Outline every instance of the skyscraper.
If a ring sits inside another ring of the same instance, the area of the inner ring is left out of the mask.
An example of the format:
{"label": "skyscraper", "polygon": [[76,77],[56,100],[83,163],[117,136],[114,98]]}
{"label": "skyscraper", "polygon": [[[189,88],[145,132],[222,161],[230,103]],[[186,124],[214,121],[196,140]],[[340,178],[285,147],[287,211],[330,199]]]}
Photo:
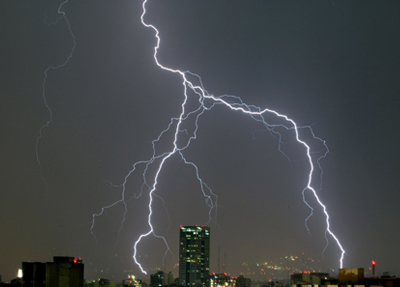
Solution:
{"label": "skyscraper", "polygon": [[202,226],[181,226],[180,229],[179,263],[179,285],[187,287],[210,287],[209,274],[210,227]]}

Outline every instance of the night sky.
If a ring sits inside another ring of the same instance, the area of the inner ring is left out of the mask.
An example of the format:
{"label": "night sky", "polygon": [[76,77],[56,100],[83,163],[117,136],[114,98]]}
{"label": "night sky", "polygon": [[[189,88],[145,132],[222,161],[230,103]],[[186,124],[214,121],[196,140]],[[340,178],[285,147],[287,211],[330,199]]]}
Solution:
{"label": "night sky", "polygon": [[[70,1],[62,7],[76,39],[76,47],[68,63],[58,69],[50,69],[43,90],[44,70],[64,64],[74,45],[67,23],[57,12],[60,1],[20,1],[2,0],[0,4],[0,118],[1,122],[0,177],[0,274],[5,282],[16,277],[22,261],[50,262],[53,256],[74,256],[83,258],[86,279],[103,277],[120,281],[129,272],[148,282],[149,276],[142,275],[132,259],[133,244],[141,233],[148,232],[147,218],[149,195],[147,188],[141,193],[143,164],[129,179],[126,186],[127,211],[125,222],[120,230],[125,207],[120,203],[97,218],[91,235],[92,217],[104,207],[121,199],[122,183],[136,161],[151,159],[153,141],[181,111],[183,88],[181,78],[156,66],[153,56],[156,41],[153,31],[140,23],[141,1]],[[197,73],[209,93],[219,96],[226,94],[240,96],[244,102],[286,114],[300,126],[312,126],[316,136],[326,141],[330,152],[321,162],[323,178],[316,169],[314,184],[330,215],[331,230],[336,234],[346,251],[344,268],[368,268],[373,258],[377,263],[377,273],[388,271],[399,277],[400,203],[400,36],[400,3],[396,1],[191,1],[149,1],[145,20],[159,28],[161,41],[158,59],[165,66]],[[262,262],[283,256],[304,254],[319,261],[322,269],[334,275],[339,267],[340,250],[331,237],[325,253],[325,217],[308,191],[305,196],[316,210],[309,221],[310,235],[304,223],[311,210],[302,202],[302,190],[306,186],[309,166],[304,150],[294,143],[293,137],[285,136],[283,149],[290,160],[278,151],[278,139],[248,116],[218,105],[200,117],[197,138],[185,152],[186,159],[197,164],[202,178],[218,197],[218,209],[209,223],[208,209],[192,167],[185,165],[180,156],[173,156],[166,162],[159,178],[154,203],[153,223],[157,234],[165,236],[171,248],[163,267],[164,243],[151,236],[139,244],[139,259],[149,274],[158,268],[177,273],[179,225],[206,224],[211,227],[211,271],[217,271],[218,250],[229,274],[238,277],[243,262]],[[158,152],[171,150],[171,132],[157,144]],[[321,143],[312,140],[312,155],[318,157],[324,152]],[[41,127],[51,118],[43,94],[52,112],[52,122],[44,128],[36,146]],[[149,171],[149,181],[156,170],[154,165]]]}

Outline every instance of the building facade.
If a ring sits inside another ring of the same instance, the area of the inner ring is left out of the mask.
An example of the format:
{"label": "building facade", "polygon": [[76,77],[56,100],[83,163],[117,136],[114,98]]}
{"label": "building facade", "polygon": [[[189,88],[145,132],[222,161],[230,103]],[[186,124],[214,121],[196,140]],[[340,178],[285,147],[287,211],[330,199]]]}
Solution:
{"label": "building facade", "polygon": [[291,282],[290,284],[292,285],[301,284],[310,284],[319,285],[321,284],[321,280],[325,280],[329,278],[329,274],[328,273],[314,272],[308,272],[304,272],[291,274],[290,278]]}
{"label": "building facade", "polygon": [[174,279],[172,274],[171,272],[167,273],[166,273],[162,271],[158,271],[157,273],[153,274],[151,274],[150,283],[151,287],[155,287],[168,286],[174,283]]}
{"label": "building facade", "polygon": [[25,287],[83,287],[84,267],[81,259],[70,257],[54,257],[52,262],[43,263],[37,262],[22,262],[22,269],[23,274],[22,278],[22,286]]}
{"label": "building facade", "polygon": [[251,287],[251,279],[249,278],[245,278],[241,275],[237,278],[236,279],[236,287]]}
{"label": "building facade", "polygon": [[347,285],[364,284],[364,269],[362,268],[343,268],[339,269],[339,274],[338,278],[340,286],[341,285]]}
{"label": "building facade", "polygon": [[209,270],[210,240],[210,228],[203,226],[181,226],[180,229],[179,263],[179,285],[186,287],[210,287]]}
{"label": "building facade", "polygon": [[227,275],[226,273],[218,274],[217,274],[214,273],[209,275],[210,279],[210,287],[235,287],[237,278],[228,276]]}

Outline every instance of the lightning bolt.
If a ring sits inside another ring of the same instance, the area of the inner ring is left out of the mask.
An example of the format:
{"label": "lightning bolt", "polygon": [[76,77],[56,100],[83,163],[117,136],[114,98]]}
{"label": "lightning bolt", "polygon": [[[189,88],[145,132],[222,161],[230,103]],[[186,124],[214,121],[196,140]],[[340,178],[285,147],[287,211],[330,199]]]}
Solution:
{"label": "lightning bolt", "polygon": [[[314,170],[313,158],[311,154],[311,148],[299,135],[299,130],[308,130],[313,139],[321,143],[325,148],[325,152],[315,160],[323,176],[320,161],[326,156],[329,151],[325,141],[315,135],[310,126],[299,126],[289,117],[274,110],[246,104],[240,97],[231,95],[216,96],[207,92],[203,85],[200,76],[192,72],[169,68],[160,63],[157,56],[161,41],[158,29],[154,26],[145,22],[147,0],[144,0],[142,4],[143,11],[140,17],[142,25],[154,31],[156,40],[153,57],[157,66],[165,71],[176,74],[180,77],[183,90],[183,99],[179,116],[171,119],[168,125],[152,143],[154,153],[150,159],[136,162],[126,176],[122,186],[122,196],[120,200],[102,208],[101,212],[94,214],[91,230],[92,234],[96,217],[104,214],[105,210],[122,203],[125,209],[120,231],[127,212],[126,185],[129,176],[138,169],[138,165],[144,165],[143,182],[139,196],[146,190],[149,196],[147,224],[148,222],[148,231],[140,235],[133,245],[133,259],[143,273],[147,274],[137,259],[138,246],[143,239],[151,235],[164,241],[166,248],[165,254],[170,251],[166,239],[156,233],[152,224],[152,205],[156,192],[159,176],[166,162],[175,155],[180,157],[184,163],[194,169],[202,193],[209,208],[209,221],[216,221],[216,216],[218,197],[201,178],[199,170],[195,163],[187,160],[184,155],[185,150],[197,136],[199,118],[205,113],[217,105],[221,105],[235,112],[246,114],[258,123],[262,124],[279,142],[278,149],[290,160],[288,156],[280,149],[283,142],[282,131],[293,133],[298,144],[303,147],[309,164],[308,181],[302,192],[304,202],[311,210],[310,215],[305,219],[305,224],[308,231],[307,221],[313,214],[313,207],[306,201],[305,194],[309,190],[322,208],[326,218],[326,229],[325,236],[328,244],[327,233],[333,238],[341,251],[340,268],[342,268],[345,251],[334,233],[330,229],[330,218],[326,207],[321,201],[312,185]],[[173,131],[172,145],[169,151],[157,152],[157,143]],[[155,165],[155,175],[148,180],[149,167]],[[191,130],[184,127],[190,120],[194,125]],[[194,108],[190,108],[188,102],[195,100],[197,104]]]}
{"label": "lightning bolt", "polygon": [[50,125],[53,120],[53,112],[48,103],[46,95],[46,84],[48,77],[50,71],[59,69],[67,65],[69,61],[72,57],[74,51],[76,47],[76,39],[72,30],[66,14],[61,8],[69,1],[67,0],[59,5],[57,12],[60,15],[56,21],[48,23],[44,18],[44,22],[49,26],[57,24],[62,18],[67,25],[70,34],[73,40],[73,45],[71,49],[69,54],[64,62],[58,65],[50,66],[46,68],[44,72],[44,76],[42,84],[42,95],[43,101],[47,110],[49,114],[49,118],[44,125],[42,125],[39,131],[39,135],[36,139],[36,148],[35,150],[36,154],[37,168],[39,168],[41,177],[47,188],[48,185],[44,178],[40,159],[39,154],[39,144],[40,140],[43,136],[43,131]]}

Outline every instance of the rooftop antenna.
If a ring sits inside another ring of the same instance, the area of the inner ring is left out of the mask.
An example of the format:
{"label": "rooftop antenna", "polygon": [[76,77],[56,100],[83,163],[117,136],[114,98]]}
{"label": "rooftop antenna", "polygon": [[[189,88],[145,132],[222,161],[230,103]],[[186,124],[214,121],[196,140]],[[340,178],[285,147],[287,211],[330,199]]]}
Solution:
{"label": "rooftop antenna", "polygon": [[376,263],[375,260],[372,260],[372,278],[375,278],[375,267]]}
{"label": "rooftop antenna", "polygon": [[224,253],[224,258],[223,271],[225,274],[226,270],[226,250]]}
{"label": "rooftop antenna", "polygon": [[217,269],[218,273],[217,271],[218,275],[220,272],[220,244],[218,247],[218,271]]}

